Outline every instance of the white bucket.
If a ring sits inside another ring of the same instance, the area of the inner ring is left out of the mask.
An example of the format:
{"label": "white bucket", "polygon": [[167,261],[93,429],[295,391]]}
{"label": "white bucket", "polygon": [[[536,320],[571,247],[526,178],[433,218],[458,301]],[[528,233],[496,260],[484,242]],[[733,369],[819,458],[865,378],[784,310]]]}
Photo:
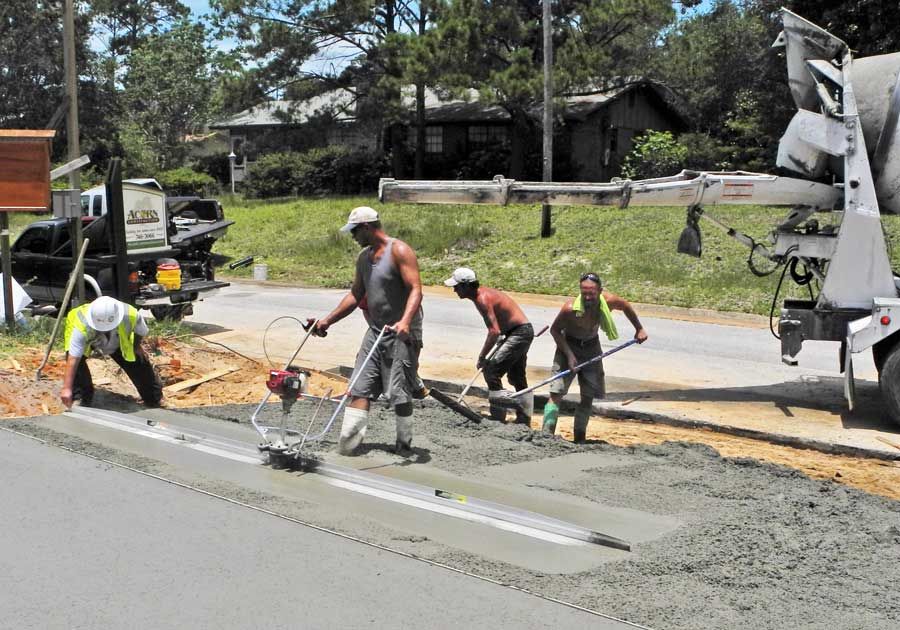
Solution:
{"label": "white bucket", "polygon": [[267,264],[255,264],[253,268],[253,279],[257,281],[267,281],[267,272],[268,268]]}

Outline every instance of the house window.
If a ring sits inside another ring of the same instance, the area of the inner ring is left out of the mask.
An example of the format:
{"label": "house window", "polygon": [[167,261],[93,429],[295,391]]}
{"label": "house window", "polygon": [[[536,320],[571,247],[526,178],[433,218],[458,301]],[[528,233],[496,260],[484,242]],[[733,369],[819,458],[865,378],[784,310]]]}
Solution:
{"label": "house window", "polygon": [[468,143],[471,149],[478,149],[486,146],[500,144],[504,143],[507,138],[507,128],[496,126],[469,126],[467,132]]}
{"label": "house window", "polygon": [[439,126],[426,126],[425,132],[426,138],[425,147],[426,153],[435,154],[439,154],[443,153],[443,128]]}

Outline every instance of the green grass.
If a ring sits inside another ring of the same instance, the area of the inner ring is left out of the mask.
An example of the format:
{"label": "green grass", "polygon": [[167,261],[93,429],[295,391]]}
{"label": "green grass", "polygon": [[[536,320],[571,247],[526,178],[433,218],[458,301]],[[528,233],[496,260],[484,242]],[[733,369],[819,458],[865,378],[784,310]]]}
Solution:
{"label": "green grass", "polygon": [[[11,334],[5,325],[0,325],[0,360],[14,357],[26,348],[45,347],[51,335],[55,320],[50,317],[40,317],[32,319],[27,319],[28,327],[17,326]],[[183,322],[159,321],[148,318],[149,337],[177,338],[183,343],[191,344],[196,343],[193,330]],[[54,350],[63,351],[64,347],[63,342],[64,326],[61,326],[54,344]]]}
{"label": "green grass", "polygon": [[[553,215],[554,236],[545,239],[539,238],[540,208],[528,206],[449,206],[378,203],[374,198],[303,199],[275,202],[243,201],[236,197],[225,209],[227,217],[237,222],[216,246],[214,251],[235,258],[253,254],[258,262],[268,263],[269,279],[312,286],[348,287],[359,249],[350,237],[337,232],[351,207],[370,204],[381,212],[387,232],[410,243],[417,250],[424,284],[438,284],[460,265],[473,267],[486,285],[508,290],[548,294],[574,294],[578,276],[588,269],[599,273],[610,290],[636,302],[768,314],[780,272],[761,279],[751,274],[746,265],[748,250],[707,222],[703,223],[703,259],[676,254],[676,244],[686,218],[683,208],[634,207],[624,210],[607,207],[554,208]],[[759,240],[787,214],[787,209],[753,206],[715,208],[713,212],[725,222]],[[883,220],[889,234],[900,240],[900,217],[888,216]],[[809,295],[787,279],[784,286],[793,296]],[[250,277],[250,268],[230,273],[231,277]],[[900,257],[894,252],[894,265],[900,267]]]}
{"label": "green grass", "polygon": [[[28,319],[28,327],[16,326],[11,333],[5,324],[0,324],[0,360],[8,358],[15,358],[19,353],[28,348],[45,347],[49,340],[55,320],[44,317],[33,319]],[[54,346],[55,350],[63,350],[63,330],[60,330]]]}
{"label": "green grass", "polygon": [[[635,207],[624,210],[608,207],[553,208],[554,236],[545,239],[539,238],[540,210],[537,206],[489,206],[381,204],[371,197],[263,201],[223,196],[226,217],[237,222],[215,245],[215,252],[236,259],[250,254],[268,265],[269,279],[308,286],[347,288],[351,282],[358,247],[349,236],[338,232],[352,207],[370,204],[382,214],[387,232],[410,243],[418,253],[424,284],[438,284],[461,265],[473,267],[486,285],[508,290],[549,294],[573,294],[577,289],[577,277],[587,269],[598,272],[609,289],[635,302],[764,314],[768,313],[780,272],[760,279],[749,272],[746,262],[748,250],[707,222],[702,222],[704,255],[700,260],[676,253],[676,242],[685,222],[685,209],[670,207]],[[711,210],[724,222],[760,240],[787,214],[787,209],[752,206],[724,206]],[[900,243],[900,216],[885,216],[883,225],[892,241]],[[13,234],[38,217],[14,212],[11,216]],[[225,266],[219,270],[220,277],[251,277],[251,267],[229,272]],[[792,296],[809,295],[787,279],[784,286]],[[893,253],[894,268],[900,268],[900,246]]]}

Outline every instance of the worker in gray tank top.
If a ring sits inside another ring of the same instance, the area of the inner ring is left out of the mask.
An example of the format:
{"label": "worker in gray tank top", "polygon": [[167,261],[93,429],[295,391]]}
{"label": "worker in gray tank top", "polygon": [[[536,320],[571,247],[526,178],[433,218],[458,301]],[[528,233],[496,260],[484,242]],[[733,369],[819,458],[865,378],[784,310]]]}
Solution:
{"label": "worker in gray tank top", "polygon": [[[357,259],[356,270],[351,290],[331,313],[319,319],[314,332],[323,337],[331,325],[347,316],[358,307],[363,309],[368,327],[356,359],[354,375],[357,379],[350,393],[350,401],[345,410],[338,448],[342,454],[351,454],[361,443],[366,433],[370,403],[383,393],[394,408],[396,421],[396,451],[401,454],[410,451],[412,438],[412,399],[421,396],[422,386],[417,374],[419,356],[422,346],[422,290],[416,254],[409,245],[385,234],[375,209],[363,206],[353,209],[342,231],[348,231],[363,249]],[[390,334],[383,337],[367,365],[362,365],[384,326],[390,328]]]}

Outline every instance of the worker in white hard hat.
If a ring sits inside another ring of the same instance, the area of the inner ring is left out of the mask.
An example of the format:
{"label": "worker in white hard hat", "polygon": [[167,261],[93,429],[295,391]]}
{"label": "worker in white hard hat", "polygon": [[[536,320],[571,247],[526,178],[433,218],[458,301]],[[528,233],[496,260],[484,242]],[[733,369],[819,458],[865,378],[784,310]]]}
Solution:
{"label": "worker in white hard hat", "polygon": [[68,409],[77,398],[82,406],[91,406],[93,402],[94,388],[86,357],[91,353],[110,356],[127,374],[147,407],[159,407],[162,401],[162,384],[140,343],[149,330],[143,317],[136,308],[108,296],[101,296],[92,302],[75,308],[67,315],[65,329],[66,365],[60,399]]}
{"label": "worker in white hard hat", "polygon": [[[383,394],[395,410],[396,430],[395,451],[404,456],[412,449],[412,402],[423,386],[417,375],[419,355],[422,347],[422,289],[416,254],[407,243],[388,236],[384,231],[377,211],[367,206],[353,208],[342,231],[350,233],[355,241],[363,248],[357,260],[355,276],[350,290],[332,312],[318,320],[314,333],[323,337],[331,325],[347,316],[366,301],[364,313],[368,328],[357,357],[349,403],[345,410],[340,436],[339,449],[342,454],[352,454],[366,435],[370,403]],[[382,337],[381,343],[375,347],[379,334],[387,326],[392,334]],[[367,364],[365,359],[374,347],[374,353]]]}

